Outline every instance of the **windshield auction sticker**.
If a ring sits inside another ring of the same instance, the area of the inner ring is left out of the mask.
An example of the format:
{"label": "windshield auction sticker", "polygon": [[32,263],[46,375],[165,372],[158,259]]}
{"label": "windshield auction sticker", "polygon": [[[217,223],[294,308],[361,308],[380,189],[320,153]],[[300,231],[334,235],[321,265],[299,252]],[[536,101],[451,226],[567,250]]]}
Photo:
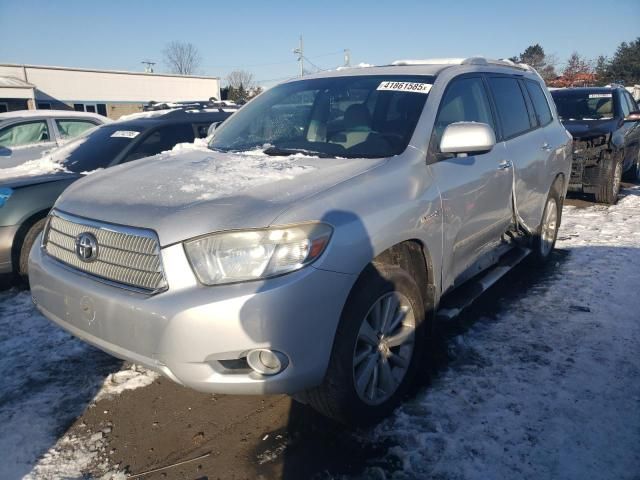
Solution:
{"label": "windshield auction sticker", "polygon": [[428,94],[433,84],[423,83],[405,82],[383,81],[377,88],[377,90],[385,91],[389,91],[412,92],[419,93]]}
{"label": "windshield auction sticker", "polygon": [[589,98],[612,98],[612,94],[610,93],[600,93],[596,94],[589,94]]}
{"label": "windshield auction sticker", "polygon": [[134,138],[138,136],[140,132],[134,131],[126,131],[118,130],[111,135],[112,138]]}

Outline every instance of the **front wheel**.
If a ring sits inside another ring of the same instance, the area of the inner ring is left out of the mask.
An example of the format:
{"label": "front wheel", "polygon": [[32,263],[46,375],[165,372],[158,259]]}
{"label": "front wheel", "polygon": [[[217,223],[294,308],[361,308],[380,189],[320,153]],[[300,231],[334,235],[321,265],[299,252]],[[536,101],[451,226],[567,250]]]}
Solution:
{"label": "front wheel", "polygon": [[614,205],[617,201],[618,194],[620,190],[622,175],[622,160],[614,157],[602,168],[606,168],[605,173],[602,178],[602,182],[598,187],[598,189],[595,194],[595,198],[596,202],[610,205]]}
{"label": "front wheel", "polygon": [[317,411],[342,423],[350,425],[364,425],[374,423],[390,413],[399,404],[415,377],[424,350],[423,329],[425,322],[425,313],[420,289],[411,275],[398,266],[380,265],[370,265],[357,282],[347,302],[336,333],[332,352],[325,378],[320,386],[305,392],[304,399]]}

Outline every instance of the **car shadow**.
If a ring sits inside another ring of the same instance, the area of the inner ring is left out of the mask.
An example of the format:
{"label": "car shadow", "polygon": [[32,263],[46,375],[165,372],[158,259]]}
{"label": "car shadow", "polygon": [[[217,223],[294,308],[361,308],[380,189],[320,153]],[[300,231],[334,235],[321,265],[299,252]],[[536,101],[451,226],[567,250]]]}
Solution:
{"label": "car shadow", "polygon": [[30,473],[44,455],[69,428],[77,417],[82,414],[92,402],[108,374],[119,370],[122,362],[76,339],[44,318],[35,308],[28,291],[14,289],[0,293],[0,369],[3,373],[0,379],[0,422],[1,427],[0,443],[3,453],[3,459],[0,463],[0,479],[18,479]]}

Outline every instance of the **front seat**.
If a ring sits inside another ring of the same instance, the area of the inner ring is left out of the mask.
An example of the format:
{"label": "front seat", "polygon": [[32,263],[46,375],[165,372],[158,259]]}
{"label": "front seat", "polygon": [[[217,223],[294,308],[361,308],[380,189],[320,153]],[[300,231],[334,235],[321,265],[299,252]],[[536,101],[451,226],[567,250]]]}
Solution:
{"label": "front seat", "polygon": [[329,143],[337,143],[348,149],[358,144],[365,142],[371,131],[371,116],[367,107],[363,104],[353,104],[348,107],[344,113],[343,130],[336,132],[330,136]]}

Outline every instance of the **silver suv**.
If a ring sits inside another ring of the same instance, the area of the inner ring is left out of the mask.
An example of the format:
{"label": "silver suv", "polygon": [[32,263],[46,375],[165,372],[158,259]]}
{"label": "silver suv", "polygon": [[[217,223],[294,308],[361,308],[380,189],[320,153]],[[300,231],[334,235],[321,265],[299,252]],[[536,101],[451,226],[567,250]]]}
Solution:
{"label": "silver suv", "polygon": [[210,145],[118,166],[76,182],[62,194],[49,218],[41,246],[32,249],[29,268],[34,300],[45,316],[84,340],[116,356],[151,367],[183,385],[202,391],[241,394],[288,393],[343,423],[362,424],[380,419],[399,403],[420,366],[428,361],[425,350],[437,319],[450,318],[525,256],[544,262],[554,246],[571,167],[571,139],[558,120],[552,100],[540,77],[526,66],[473,57],[465,60],[399,61],[392,65],[324,73],[284,83],[259,95],[216,130]]}

